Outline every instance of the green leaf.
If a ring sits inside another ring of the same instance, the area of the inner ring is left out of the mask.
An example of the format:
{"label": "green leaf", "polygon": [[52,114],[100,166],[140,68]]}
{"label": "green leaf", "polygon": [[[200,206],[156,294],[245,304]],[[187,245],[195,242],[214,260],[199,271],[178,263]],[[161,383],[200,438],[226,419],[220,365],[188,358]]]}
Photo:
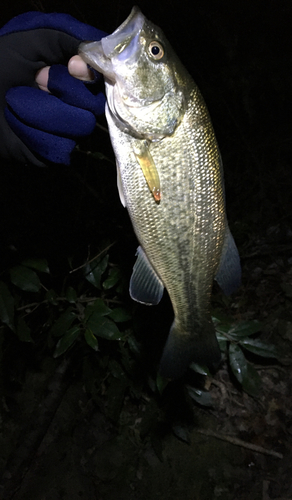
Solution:
{"label": "green leaf", "polygon": [[22,265],[36,270],[42,272],[46,273],[50,273],[49,266],[48,268],[48,263],[46,259],[25,259],[22,263]]}
{"label": "green leaf", "polygon": [[98,351],[98,340],[89,328],[87,328],[84,333],[85,339],[87,343],[90,347],[96,351]]}
{"label": "green leaf", "polygon": [[201,390],[190,386],[186,386],[188,393],[192,399],[201,405],[207,407],[212,407],[213,403],[211,395],[208,391]]}
{"label": "green leaf", "polygon": [[238,381],[242,384],[247,372],[247,362],[244,355],[242,350],[238,345],[231,343],[229,349],[229,359],[231,368],[233,373]]}
{"label": "green leaf", "polygon": [[90,316],[87,322],[87,328],[91,329],[92,333],[98,337],[101,337],[110,340],[120,340],[122,336],[116,325],[113,321],[108,318],[104,316],[96,315],[95,313]]}
{"label": "green leaf", "polygon": [[240,345],[249,351],[259,356],[267,358],[277,358],[278,354],[276,346],[268,344],[266,344],[259,340],[255,339],[243,339],[245,340],[239,342]]}
{"label": "green leaf", "polygon": [[65,335],[76,318],[76,314],[72,311],[72,307],[69,307],[55,322],[50,330],[50,334],[54,336],[59,337]]}
{"label": "green leaf", "polygon": [[197,373],[202,375],[205,376],[211,376],[210,372],[206,366],[200,365],[196,363],[192,362],[189,367],[191,369]]}
{"label": "green leaf", "polygon": [[161,395],[168,384],[169,382],[169,380],[164,378],[158,373],[156,380],[156,385],[158,390]]}
{"label": "green leaf", "polygon": [[222,324],[218,323],[220,324],[215,324],[215,329],[217,333],[222,335],[226,334],[229,334],[230,330],[231,330],[232,326],[231,324]]}
{"label": "green leaf", "polygon": [[113,321],[118,322],[125,322],[131,319],[131,315],[123,308],[121,307],[113,309],[110,313],[109,316]]}
{"label": "green leaf", "polygon": [[259,392],[261,385],[261,381],[259,376],[256,370],[247,362],[241,349],[238,345],[234,344],[230,344],[229,351],[229,355],[230,365],[233,372],[235,376],[242,386],[243,390],[249,394],[253,396],[257,396]]}
{"label": "green leaf", "polygon": [[188,443],[189,445],[191,441],[190,437],[190,433],[187,427],[184,426],[179,424],[175,424],[172,426],[172,430],[174,434],[174,435],[184,442]]}
{"label": "green leaf", "polygon": [[2,322],[8,326],[11,330],[15,332],[14,319],[14,299],[5,283],[4,282],[0,281],[0,318]]}
{"label": "green leaf", "polygon": [[53,356],[54,358],[58,357],[69,349],[74,343],[80,334],[80,327],[81,326],[77,325],[71,328],[63,337],[61,337],[56,346],[55,352],[54,352]]}
{"label": "green leaf", "polygon": [[252,365],[248,363],[247,365],[247,369],[246,376],[243,381],[242,386],[243,390],[250,395],[256,397],[258,396],[262,385],[261,379],[258,373]]}
{"label": "green leaf", "polygon": [[227,344],[227,338],[222,334],[217,332],[217,329],[216,331],[216,335],[219,346],[221,352],[224,353],[226,352]]}
{"label": "green leaf", "polygon": [[90,304],[86,306],[84,314],[85,315],[85,319],[87,319],[93,314],[95,314],[95,317],[100,316],[104,316],[109,315],[112,311],[111,309],[107,307],[103,300],[99,298],[95,300],[93,304]]}
{"label": "green leaf", "polygon": [[66,289],[65,296],[69,303],[75,303],[77,299],[77,294],[75,290],[70,286]]}
{"label": "green leaf", "polygon": [[249,336],[260,331],[262,329],[262,325],[259,321],[255,320],[251,320],[253,321],[246,321],[238,324],[234,326],[227,332],[229,337],[230,337],[235,340],[238,340]]}
{"label": "green leaf", "polygon": [[130,350],[134,355],[138,355],[141,354],[142,347],[133,335],[130,335],[127,340],[128,341],[128,345]]}
{"label": "green leaf", "polygon": [[107,278],[103,283],[103,287],[106,291],[107,290],[111,288],[116,285],[116,284],[119,280],[121,277],[121,272],[119,268],[115,267],[114,267],[110,269],[109,274]]}
{"label": "green leaf", "polygon": [[109,256],[107,254],[103,259],[97,262],[95,261],[92,262],[87,264],[85,268],[85,278],[95,287],[100,290],[101,288],[101,277],[105,270],[106,270],[108,263]]}
{"label": "green leaf", "polygon": [[17,323],[17,335],[20,341],[29,342],[33,342],[33,340],[31,336],[31,331],[30,329],[22,317],[19,317]]}
{"label": "green leaf", "polygon": [[22,265],[18,265],[10,269],[10,275],[12,283],[19,288],[24,291],[31,292],[37,292],[41,289],[41,284],[38,276],[35,271],[29,268]]}

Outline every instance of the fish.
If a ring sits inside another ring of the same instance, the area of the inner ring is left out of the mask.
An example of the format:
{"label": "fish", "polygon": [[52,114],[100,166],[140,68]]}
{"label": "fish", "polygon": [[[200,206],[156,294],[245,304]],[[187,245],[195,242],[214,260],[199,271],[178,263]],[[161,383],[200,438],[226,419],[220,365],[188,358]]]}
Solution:
{"label": "fish", "polygon": [[224,293],[229,295],[239,287],[241,282],[241,270],[239,254],[229,228],[226,214],[222,160],[208,110],[199,89],[177,56],[160,28],[147,20],[138,7],[134,7],[129,16],[114,32],[98,41],[82,42],[79,48],[79,54],[88,65],[104,75],[107,102],[106,107],[106,117],[117,166],[117,182],[121,202],[127,209],[139,243],[129,289],[131,298],[145,305],[154,305],[159,303],[166,288],[173,307],[174,319],[162,353],[159,368],[160,375],[170,381],[183,377],[190,364],[194,362],[214,369],[220,364],[221,356],[211,315],[211,297],[214,278]]}

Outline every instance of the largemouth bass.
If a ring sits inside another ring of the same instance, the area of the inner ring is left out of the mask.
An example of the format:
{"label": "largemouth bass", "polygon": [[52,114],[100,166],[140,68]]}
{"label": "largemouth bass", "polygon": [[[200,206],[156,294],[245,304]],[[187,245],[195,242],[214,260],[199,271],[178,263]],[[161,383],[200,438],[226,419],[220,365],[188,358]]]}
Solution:
{"label": "largemouth bass", "polygon": [[228,227],[225,211],[224,185],[220,154],[206,106],[196,85],[177,57],[160,29],[146,19],[138,8],[134,7],[129,17],[114,33],[97,42],[82,43],[78,50],[81,56],[90,66],[104,74],[107,98],[106,115],[112,144],[116,157],[118,176],[118,187],[122,203],[127,209],[140,244],[130,283],[130,296],[143,304],[158,304],[166,287],[174,310],[174,320],[160,361],[160,374],[166,378],[175,379],[182,376],[192,361],[213,367],[220,362],[221,356],[211,317],[210,304],[213,280],[217,280],[224,293],[229,294],[239,286],[241,277],[240,263],[237,249]]}

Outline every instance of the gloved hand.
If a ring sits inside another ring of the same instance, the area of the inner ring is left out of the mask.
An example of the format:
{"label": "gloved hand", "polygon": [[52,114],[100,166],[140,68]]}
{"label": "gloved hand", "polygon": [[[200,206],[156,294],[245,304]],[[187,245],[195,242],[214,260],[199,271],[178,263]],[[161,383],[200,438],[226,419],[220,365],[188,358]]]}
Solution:
{"label": "gloved hand", "polygon": [[[67,68],[68,60],[78,52],[78,46],[81,40],[98,40],[107,34],[81,22],[66,14],[45,14],[38,12],[28,12],[11,19],[0,31],[0,156],[7,159],[33,163],[39,166],[44,166],[42,158],[55,163],[69,164],[71,153],[77,138],[89,135],[94,129],[96,116],[104,112],[105,96],[101,93],[94,94],[95,83],[86,84],[70,75]],[[50,66],[48,83],[49,93],[39,89],[35,81],[36,73],[45,66]]]}

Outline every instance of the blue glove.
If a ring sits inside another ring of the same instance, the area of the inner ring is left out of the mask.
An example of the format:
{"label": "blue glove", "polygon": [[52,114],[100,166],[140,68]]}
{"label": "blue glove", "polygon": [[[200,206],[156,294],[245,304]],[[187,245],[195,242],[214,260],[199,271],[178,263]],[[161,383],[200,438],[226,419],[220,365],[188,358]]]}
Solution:
{"label": "blue glove", "polygon": [[[66,14],[45,14],[38,12],[28,12],[11,19],[0,31],[0,155],[7,159],[33,163],[40,166],[44,166],[43,159],[56,163],[70,164],[70,155],[78,138],[89,135],[95,127],[95,117],[104,112],[105,98],[96,82],[86,84],[70,75],[67,69],[68,60],[78,52],[78,46],[81,40],[98,40],[107,34],[81,22]],[[50,94],[39,89],[35,81],[37,71],[46,66],[50,66],[48,86]]]}

